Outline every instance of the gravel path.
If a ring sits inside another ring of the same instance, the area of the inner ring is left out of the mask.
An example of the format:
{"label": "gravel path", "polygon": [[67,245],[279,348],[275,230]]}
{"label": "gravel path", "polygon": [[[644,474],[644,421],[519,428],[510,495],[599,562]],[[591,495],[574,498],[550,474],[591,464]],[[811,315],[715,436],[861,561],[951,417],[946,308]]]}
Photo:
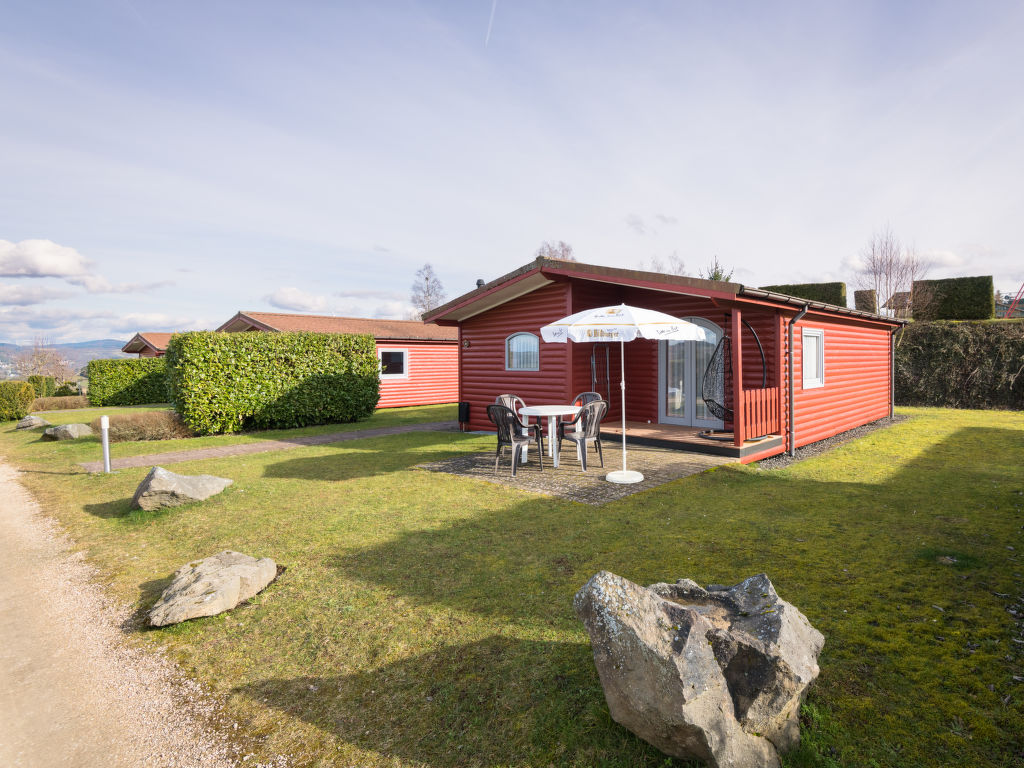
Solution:
{"label": "gravel path", "polygon": [[908,416],[897,415],[891,418],[887,417],[847,431],[831,437],[797,448],[795,452],[796,456],[790,457],[787,453],[761,460],[758,464],[758,468],[767,470],[780,469],[802,460],[823,454],[842,444],[866,435],[877,430],[887,428],[906,420]]}
{"label": "gravel path", "polygon": [[17,472],[0,459],[0,649],[0,766],[7,768],[129,768],[224,768],[237,765],[225,740],[200,724],[216,716],[215,705],[161,656],[127,646],[120,627],[131,611],[108,602],[81,556],[70,554],[67,540],[17,481]]}

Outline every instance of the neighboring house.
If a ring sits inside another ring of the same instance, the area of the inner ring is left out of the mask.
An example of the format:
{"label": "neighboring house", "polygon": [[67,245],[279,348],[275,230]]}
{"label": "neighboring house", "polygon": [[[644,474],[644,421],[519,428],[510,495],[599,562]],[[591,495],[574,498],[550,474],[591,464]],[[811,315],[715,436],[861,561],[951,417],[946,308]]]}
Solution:
{"label": "neighboring house", "polygon": [[458,392],[458,330],[418,321],[411,321],[260,312],[239,312],[215,330],[227,332],[290,332],[299,331],[347,334],[367,334],[375,337],[381,373],[379,408],[456,402]]}
{"label": "neighboring house", "polygon": [[[662,311],[704,326],[719,340],[724,334],[742,341],[729,345],[722,398],[733,416],[718,421],[702,398],[702,381],[717,344],[638,339],[625,345],[627,418],[638,425],[676,425],[679,433],[695,434],[699,428],[731,431],[730,452],[747,462],[784,452],[890,415],[892,406],[892,334],[904,321],[724,282],[540,258],[425,314],[427,320],[459,329],[459,400],[470,402],[470,428],[492,429],[485,410],[498,394],[509,392],[522,396],[529,404],[566,403],[578,392],[596,390],[609,400],[608,427],[621,417],[619,401],[620,345],[613,343],[545,343],[540,340],[539,327],[585,309],[623,303]],[[793,323],[792,351],[787,339]]]}
{"label": "neighboring house", "polygon": [[139,332],[121,348],[123,352],[132,354],[137,353],[140,358],[149,357],[161,357],[165,354],[168,343],[173,333],[154,333],[150,332],[144,333]]}

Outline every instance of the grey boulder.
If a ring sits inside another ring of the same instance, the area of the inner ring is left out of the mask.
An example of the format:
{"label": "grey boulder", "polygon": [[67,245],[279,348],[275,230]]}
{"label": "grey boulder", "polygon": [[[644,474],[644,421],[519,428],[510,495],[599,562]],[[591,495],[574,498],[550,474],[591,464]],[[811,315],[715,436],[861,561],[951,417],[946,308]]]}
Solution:
{"label": "grey boulder", "polygon": [[71,440],[92,435],[93,431],[89,425],[80,423],[75,423],[51,427],[45,430],[42,436],[43,440]]}
{"label": "grey boulder", "polygon": [[40,417],[33,415],[27,415],[16,424],[16,430],[31,429],[46,426],[50,426],[50,423],[46,420]]}
{"label": "grey boulder", "polygon": [[240,553],[227,550],[202,560],[188,563],[177,570],[171,583],[148,614],[151,626],[165,626],[194,618],[212,616],[231,609],[256,595],[277,577],[276,563],[270,558],[259,559]]}
{"label": "grey boulder", "polygon": [[714,767],[779,766],[778,751],[787,751],[799,742],[798,711],[808,686],[818,676],[817,658],[825,639],[795,607],[780,599],[764,573],[734,586],[703,589],[690,579],[644,588],[612,573],[600,572],[575,595],[575,610],[590,634],[595,662],[612,718],[670,756],[701,759]]}
{"label": "grey boulder", "polygon": [[133,497],[131,506],[149,511],[204,500],[221,492],[234,482],[230,479],[222,478],[210,475],[179,475],[158,466],[153,467],[138,487]]}

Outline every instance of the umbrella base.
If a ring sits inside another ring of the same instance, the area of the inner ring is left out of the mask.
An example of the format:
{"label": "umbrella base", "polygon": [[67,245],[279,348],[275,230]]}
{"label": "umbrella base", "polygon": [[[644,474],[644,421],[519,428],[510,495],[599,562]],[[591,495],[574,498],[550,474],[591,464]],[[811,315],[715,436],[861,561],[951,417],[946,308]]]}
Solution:
{"label": "umbrella base", "polygon": [[610,482],[621,484],[630,484],[640,482],[644,480],[644,475],[640,472],[628,470],[617,470],[607,474],[605,479]]}

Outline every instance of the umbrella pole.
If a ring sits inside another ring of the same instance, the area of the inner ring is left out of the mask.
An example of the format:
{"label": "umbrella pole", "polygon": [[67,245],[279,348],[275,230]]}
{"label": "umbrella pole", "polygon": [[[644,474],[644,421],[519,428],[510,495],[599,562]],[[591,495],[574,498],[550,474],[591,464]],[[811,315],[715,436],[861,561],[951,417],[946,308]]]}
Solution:
{"label": "umbrella pole", "polygon": [[626,388],[624,352],[624,340],[620,339],[620,349],[621,377],[620,382],[622,417],[622,457],[623,467],[621,471],[612,471],[606,475],[606,480],[614,483],[629,484],[643,481],[644,477],[642,473],[626,470],[626,401],[625,392]]}

